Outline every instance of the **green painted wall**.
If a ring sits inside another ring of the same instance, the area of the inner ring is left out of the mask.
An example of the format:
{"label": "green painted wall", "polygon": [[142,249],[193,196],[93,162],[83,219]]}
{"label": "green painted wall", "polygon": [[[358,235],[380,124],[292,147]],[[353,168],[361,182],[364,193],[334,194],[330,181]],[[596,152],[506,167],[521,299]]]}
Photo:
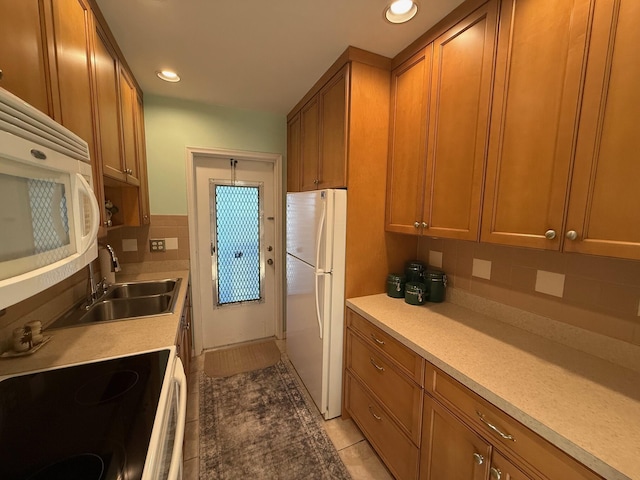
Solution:
{"label": "green painted wall", "polygon": [[[186,178],[186,147],[219,148],[275,153],[286,155],[286,116],[263,112],[242,110],[163,97],[145,95],[144,100],[145,126],[151,214],[158,215],[187,215]],[[286,173],[286,160],[282,171]]]}

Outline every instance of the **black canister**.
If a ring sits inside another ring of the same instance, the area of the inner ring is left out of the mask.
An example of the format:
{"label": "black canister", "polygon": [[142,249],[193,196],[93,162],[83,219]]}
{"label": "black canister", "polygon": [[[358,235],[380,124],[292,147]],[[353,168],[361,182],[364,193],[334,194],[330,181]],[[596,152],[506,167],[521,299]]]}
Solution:
{"label": "black canister", "polygon": [[387,275],[387,292],[388,296],[395,298],[404,298],[405,294],[405,289],[406,279],[405,275],[401,274],[392,274]]}
{"label": "black canister", "polygon": [[442,302],[445,298],[445,291],[447,282],[447,278],[445,272],[437,270],[427,270],[425,273],[425,281],[429,294],[428,300],[431,302]]}
{"label": "black canister", "polygon": [[407,282],[405,286],[405,302],[412,305],[422,305],[426,302],[428,294],[427,289],[425,284],[420,282]]}
{"label": "black canister", "polygon": [[424,281],[424,277],[425,265],[417,261],[412,261],[407,264],[405,268],[406,278],[407,282],[418,282],[422,283]]}

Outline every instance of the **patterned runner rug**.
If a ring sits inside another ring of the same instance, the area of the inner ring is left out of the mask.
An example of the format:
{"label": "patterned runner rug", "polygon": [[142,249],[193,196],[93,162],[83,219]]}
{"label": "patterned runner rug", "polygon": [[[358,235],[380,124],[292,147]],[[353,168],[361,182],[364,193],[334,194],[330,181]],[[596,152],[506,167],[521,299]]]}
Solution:
{"label": "patterned runner rug", "polygon": [[307,400],[288,360],[284,357],[274,365],[262,369],[221,378],[211,378],[204,373],[200,373],[200,480],[276,479],[287,480],[310,479],[326,480],[331,479],[346,480],[350,477],[335,448],[320,424],[321,418],[313,405],[308,405]]}

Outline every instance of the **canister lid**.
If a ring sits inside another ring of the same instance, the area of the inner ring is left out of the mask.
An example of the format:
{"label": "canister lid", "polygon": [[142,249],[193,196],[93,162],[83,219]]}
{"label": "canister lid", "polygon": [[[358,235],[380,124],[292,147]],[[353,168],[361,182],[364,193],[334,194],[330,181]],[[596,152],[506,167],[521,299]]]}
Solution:
{"label": "canister lid", "polygon": [[387,277],[387,281],[392,282],[396,282],[405,283],[406,281],[406,276],[403,274],[390,273]]}
{"label": "canister lid", "polygon": [[423,271],[425,269],[425,265],[422,263],[418,261],[412,261],[408,263],[407,262],[406,269],[407,269]]}
{"label": "canister lid", "polygon": [[438,270],[432,270],[430,269],[425,272],[424,276],[429,279],[436,280],[444,279],[446,275],[444,271]]}

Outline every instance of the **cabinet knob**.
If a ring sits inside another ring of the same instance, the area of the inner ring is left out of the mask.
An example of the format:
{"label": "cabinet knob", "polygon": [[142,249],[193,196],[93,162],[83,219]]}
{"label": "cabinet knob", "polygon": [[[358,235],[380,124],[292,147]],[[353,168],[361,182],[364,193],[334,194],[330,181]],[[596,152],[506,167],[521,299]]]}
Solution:
{"label": "cabinet knob", "polygon": [[0,80],[2,80],[3,76],[3,72],[0,68]]}
{"label": "cabinet knob", "polygon": [[545,238],[549,240],[552,240],[556,238],[556,231],[552,229],[550,229],[545,232]]}
{"label": "cabinet knob", "polygon": [[421,227],[420,226],[420,222],[415,221],[417,222],[414,223],[414,227],[417,228]]}
{"label": "cabinet knob", "polygon": [[319,180],[317,179],[316,179],[312,182],[316,185],[320,184],[319,183]]}
{"label": "cabinet knob", "polygon": [[490,474],[492,479],[497,480],[501,480],[502,474],[501,470],[498,469],[494,467],[491,467],[490,470]]}
{"label": "cabinet knob", "polygon": [[474,460],[477,465],[482,465],[484,462],[484,456],[478,453],[474,453],[473,456]]}
{"label": "cabinet knob", "polygon": [[428,228],[428,224],[426,222],[422,222],[421,225],[423,228]]}
{"label": "cabinet knob", "polygon": [[567,239],[572,240],[572,241],[577,239],[578,237],[578,233],[574,230],[569,230],[565,235]]}

